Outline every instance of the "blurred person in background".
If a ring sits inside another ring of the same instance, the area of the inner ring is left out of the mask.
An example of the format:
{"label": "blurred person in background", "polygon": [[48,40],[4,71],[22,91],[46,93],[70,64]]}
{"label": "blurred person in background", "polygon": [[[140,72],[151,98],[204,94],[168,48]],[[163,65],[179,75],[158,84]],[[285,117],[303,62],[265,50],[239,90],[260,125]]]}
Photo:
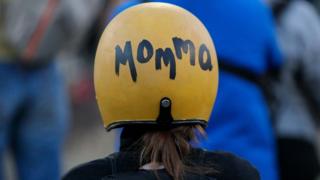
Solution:
{"label": "blurred person in background", "polygon": [[320,87],[320,18],[312,4],[305,0],[274,0],[270,2],[273,8],[274,14],[277,20],[277,30],[280,44],[286,60],[277,78],[273,79],[273,89],[274,98],[272,104],[272,109],[278,141],[278,151],[280,167],[281,180],[293,180],[297,179],[310,180],[314,180],[319,176],[320,170],[317,144],[320,140],[317,136],[317,122],[319,125],[320,97],[319,91]]}
{"label": "blurred person in background", "polygon": [[[67,173],[63,180],[99,180],[103,179],[134,180],[146,179],[151,180],[197,180],[201,179],[242,180],[260,180],[259,175],[256,169],[248,162],[230,153],[206,151],[192,147],[190,142],[195,140],[197,132],[203,134],[217,94],[218,80],[218,67],[215,49],[209,33],[201,22],[189,12],[179,7],[170,4],[160,3],[148,3],[130,9],[115,17],[106,28],[100,40],[95,59],[94,80],[97,100],[106,131],[123,127],[120,152],[114,153],[104,158],[98,159],[78,166]],[[190,46],[190,52],[182,55],[183,45],[187,42]],[[193,52],[199,52],[199,56],[192,57]],[[161,18],[161,21],[154,21]],[[176,48],[172,47],[174,43]]]}
{"label": "blurred person in background", "polygon": [[60,169],[61,149],[68,125],[69,115],[68,95],[63,80],[62,75],[58,70],[55,58],[62,48],[66,47],[72,43],[77,45],[78,39],[74,36],[81,34],[81,29],[84,27],[82,22],[87,18],[88,12],[84,11],[80,12],[74,9],[79,8],[84,10],[94,5],[94,1],[84,4],[85,1],[73,0],[64,1],[60,0],[0,0],[0,113],[0,179],[6,179],[3,170],[3,156],[6,149],[10,150],[17,168],[17,178],[24,180],[56,180],[60,178]]}
{"label": "blurred person in background", "polygon": [[[268,112],[268,107],[265,101],[262,86],[260,82],[263,76],[269,71],[279,68],[282,62],[282,57],[277,44],[272,14],[268,7],[259,0],[249,0],[251,1],[237,0],[232,1],[224,0],[210,0],[202,1],[186,0],[182,1],[174,0],[162,1],[163,2],[173,3],[185,8],[195,14],[206,26],[214,39],[221,71],[219,75],[221,84],[220,85],[215,109],[211,117],[212,121],[208,126],[208,140],[201,143],[202,147],[212,150],[222,150],[229,151],[249,160],[259,171],[263,180],[278,180],[275,140]],[[132,0],[118,7],[114,12],[122,12],[120,11],[135,4],[148,1]]]}

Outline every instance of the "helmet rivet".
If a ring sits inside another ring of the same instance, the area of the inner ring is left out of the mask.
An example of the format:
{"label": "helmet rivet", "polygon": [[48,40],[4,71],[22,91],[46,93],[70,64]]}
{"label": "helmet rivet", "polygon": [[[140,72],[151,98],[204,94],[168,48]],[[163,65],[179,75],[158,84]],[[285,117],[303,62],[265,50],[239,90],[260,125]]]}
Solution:
{"label": "helmet rivet", "polygon": [[167,108],[171,105],[171,101],[168,99],[163,99],[161,102],[161,106],[165,108]]}

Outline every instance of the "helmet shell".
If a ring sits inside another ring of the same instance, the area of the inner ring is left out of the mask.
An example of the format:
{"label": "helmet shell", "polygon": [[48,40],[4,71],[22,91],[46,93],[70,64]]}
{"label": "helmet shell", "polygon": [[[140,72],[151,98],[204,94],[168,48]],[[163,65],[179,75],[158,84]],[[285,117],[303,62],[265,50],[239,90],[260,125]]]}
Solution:
{"label": "helmet shell", "polygon": [[108,130],[130,124],[157,124],[160,111],[160,102],[163,98],[167,98],[171,101],[170,108],[172,119],[172,124],[200,124],[205,126],[210,116],[217,92],[218,80],[218,67],[215,49],[211,37],[204,25],[193,15],[183,8],[167,3],[144,3],[127,9],[114,18],[105,29],[99,43],[95,58],[94,77],[96,96],[105,127]]}

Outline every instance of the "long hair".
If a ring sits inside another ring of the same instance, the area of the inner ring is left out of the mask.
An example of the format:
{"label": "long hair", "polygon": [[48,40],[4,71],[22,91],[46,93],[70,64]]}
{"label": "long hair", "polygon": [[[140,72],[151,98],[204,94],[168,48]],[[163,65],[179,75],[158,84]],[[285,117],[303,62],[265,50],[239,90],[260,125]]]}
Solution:
{"label": "long hair", "polygon": [[195,126],[183,126],[175,128],[170,130],[164,131],[152,131],[145,133],[142,137],[142,141],[143,147],[141,153],[141,163],[146,162],[162,164],[168,173],[174,180],[178,180],[183,179],[183,175],[190,169],[193,168],[185,165],[183,161],[185,156],[190,152],[191,148],[190,141],[197,141],[198,135],[202,136],[206,135],[203,129],[199,124]]}

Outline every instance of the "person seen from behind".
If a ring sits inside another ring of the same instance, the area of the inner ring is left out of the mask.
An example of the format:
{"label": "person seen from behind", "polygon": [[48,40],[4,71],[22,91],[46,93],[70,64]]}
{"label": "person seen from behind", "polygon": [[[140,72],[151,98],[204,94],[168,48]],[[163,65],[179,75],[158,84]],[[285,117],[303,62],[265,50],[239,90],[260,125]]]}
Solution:
{"label": "person seen from behind", "polygon": [[[184,8],[195,14],[205,25],[214,40],[218,58],[220,70],[219,74],[220,82],[216,105],[210,118],[207,130],[208,139],[200,142],[200,146],[209,150],[223,150],[231,152],[248,160],[256,166],[264,180],[278,180],[277,163],[276,144],[265,96],[262,80],[268,72],[280,68],[282,63],[282,56],[277,42],[272,14],[269,8],[261,0],[204,0],[200,1],[190,0],[130,0],[118,7],[114,12],[120,12],[124,9],[139,3],[148,2],[165,2],[175,4]],[[161,21],[160,18],[155,21]]]}

